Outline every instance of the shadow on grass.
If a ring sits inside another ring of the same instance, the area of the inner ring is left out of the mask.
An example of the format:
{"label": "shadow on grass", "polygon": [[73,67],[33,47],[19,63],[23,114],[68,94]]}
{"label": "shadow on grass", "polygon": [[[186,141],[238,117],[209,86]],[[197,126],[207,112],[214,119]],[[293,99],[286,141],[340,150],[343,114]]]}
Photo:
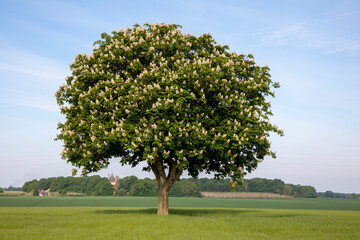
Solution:
{"label": "shadow on grass", "polygon": [[[235,210],[223,209],[169,209],[169,215],[190,216],[216,215],[220,214],[221,215],[225,214],[226,215],[240,214],[244,214],[256,212],[263,212],[260,210],[239,210],[233,209]],[[157,208],[150,208],[146,209],[142,209],[124,210],[97,210],[96,213],[103,214],[149,214],[156,215],[157,213]]]}

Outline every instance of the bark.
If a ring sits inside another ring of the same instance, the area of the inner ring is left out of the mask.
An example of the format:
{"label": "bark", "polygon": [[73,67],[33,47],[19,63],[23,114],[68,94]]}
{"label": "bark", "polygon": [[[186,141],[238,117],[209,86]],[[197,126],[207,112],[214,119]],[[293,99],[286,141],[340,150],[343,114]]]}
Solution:
{"label": "bark", "polygon": [[168,197],[170,188],[169,186],[165,186],[161,188],[159,188],[158,197],[158,215],[168,215]]}
{"label": "bark", "polygon": [[166,177],[164,165],[161,161],[157,160],[154,164],[150,165],[151,168],[155,175],[158,185],[159,192],[158,193],[158,215],[168,215],[168,200],[169,192],[171,187],[179,178],[182,172],[182,171],[177,168],[175,162],[171,160],[167,162],[169,166],[169,171],[167,176]]}

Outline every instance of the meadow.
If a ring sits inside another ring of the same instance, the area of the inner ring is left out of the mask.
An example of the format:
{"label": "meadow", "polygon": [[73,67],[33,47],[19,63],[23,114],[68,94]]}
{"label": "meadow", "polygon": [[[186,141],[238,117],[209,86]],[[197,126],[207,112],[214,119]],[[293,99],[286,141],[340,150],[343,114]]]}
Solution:
{"label": "meadow", "polygon": [[42,197],[0,197],[0,239],[360,239],[360,201],[343,199],[296,199],[292,200],[278,199],[215,199],[193,198],[170,198],[170,216],[156,216],[156,198],[126,197]]}

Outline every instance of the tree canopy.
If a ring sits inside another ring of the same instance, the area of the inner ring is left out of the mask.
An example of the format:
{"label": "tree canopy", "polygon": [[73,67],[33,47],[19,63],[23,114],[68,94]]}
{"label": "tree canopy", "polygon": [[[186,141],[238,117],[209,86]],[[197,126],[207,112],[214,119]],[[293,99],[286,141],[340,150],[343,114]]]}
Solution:
{"label": "tree canopy", "polygon": [[203,34],[198,37],[180,31],[181,26],[173,24],[137,24],[132,28],[122,29],[111,34],[103,33],[91,54],[79,54],[70,66],[72,73],[56,93],[57,102],[61,107],[61,111],[66,117],[66,121],[57,125],[61,132],[56,138],[64,142],[62,157],[75,166],[82,169],[83,175],[107,167],[111,158],[120,157],[121,163],[135,166],[144,161],[147,165],[144,170],[154,172],[159,188],[159,207],[164,206],[164,214],[167,214],[167,196],[170,188],[185,170],[194,178],[201,172],[214,173],[215,178],[230,177],[233,188],[238,184],[246,173],[254,170],[267,154],[276,157],[270,148],[269,134],[273,132],[283,135],[282,130],[268,121],[271,114],[269,97],[274,97],[273,89],[279,87],[278,83],[272,82],[269,72],[269,66],[257,66],[251,54],[246,55],[228,51],[230,47],[217,44],[211,34]]}

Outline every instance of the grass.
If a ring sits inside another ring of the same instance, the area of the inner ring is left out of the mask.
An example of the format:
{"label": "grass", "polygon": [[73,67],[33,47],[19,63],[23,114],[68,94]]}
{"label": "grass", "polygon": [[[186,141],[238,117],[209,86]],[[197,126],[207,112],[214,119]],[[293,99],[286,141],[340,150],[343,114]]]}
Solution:
{"label": "grass", "polygon": [[[360,211],[360,201],[353,199],[327,199],[323,198],[311,199],[299,198],[291,200],[285,199],[223,199],[201,198],[191,198],[171,197],[169,201],[170,207],[174,207],[209,208],[255,208],[278,209],[291,209],[336,210],[351,210]],[[71,206],[92,207],[157,207],[157,198],[153,197],[0,197],[0,207],[67,207]]]}
{"label": "grass", "polygon": [[140,239],[360,239],[360,213],[356,211],[339,211],[264,209],[195,209],[171,208],[169,216],[156,216],[156,208],[80,207],[49,207],[45,208],[35,207],[18,207],[14,208],[0,208],[0,239]]}
{"label": "grass", "polygon": [[274,199],[215,199],[193,198],[170,198],[170,216],[156,216],[156,198],[134,197],[121,198],[115,197],[0,197],[0,239],[128,239],[356,239],[360,239],[360,200],[332,199],[296,199],[292,200]]}

